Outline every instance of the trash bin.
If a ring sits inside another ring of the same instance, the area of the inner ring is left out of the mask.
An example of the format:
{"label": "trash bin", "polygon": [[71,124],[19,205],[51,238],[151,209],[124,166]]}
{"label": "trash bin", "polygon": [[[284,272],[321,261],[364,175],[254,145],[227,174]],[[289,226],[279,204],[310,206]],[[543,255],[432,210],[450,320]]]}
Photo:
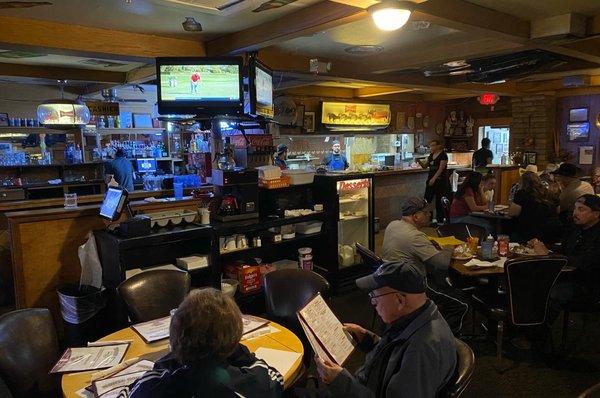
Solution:
{"label": "trash bin", "polygon": [[100,289],[90,286],[83,285],[80,289],[79,285],[70,284],[62,287],[57,290],[65,332],[65,337],[70,347],[80,346],[84,346],[90,341],[94,341],[107,334],[108,330],[105,289]]}

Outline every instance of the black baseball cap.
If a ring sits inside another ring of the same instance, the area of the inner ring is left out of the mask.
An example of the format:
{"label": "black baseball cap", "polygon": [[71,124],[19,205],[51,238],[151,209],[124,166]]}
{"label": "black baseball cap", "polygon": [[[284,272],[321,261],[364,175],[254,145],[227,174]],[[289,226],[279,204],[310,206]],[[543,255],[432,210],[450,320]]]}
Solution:
{"label": "black baseball cap", "polygon": [[575,165],[571,163],[562,163],[557,170],[556,170],[550,173],[552,174],[559,175],[567,177],[575,177],[577,174],[579,170],[576,165]]}
{"label": "black baseball cap", "polygon": [[432,211],[433,207],[433,203],[428,203],[425,199],[417,197],[410,197],[403,202],[401,208],[402,216],[409,216],[414,214],[420,211]]}
{"label": "black baseball cap", "polygon": [[591,194],[585,194],[578,198],[577,202],[582,204],[588,207],[593,211],[600,211],[600,196]]}
{"label": "black baseball cap", "polygon": [[385,262],[372,274],[355,280],[357,285],[360,289],[371,291],[386,286],[404,293],[414,294],[425,293],[426,283],[425,277],[413,262],[409,260],[402,260],[404,261]]}

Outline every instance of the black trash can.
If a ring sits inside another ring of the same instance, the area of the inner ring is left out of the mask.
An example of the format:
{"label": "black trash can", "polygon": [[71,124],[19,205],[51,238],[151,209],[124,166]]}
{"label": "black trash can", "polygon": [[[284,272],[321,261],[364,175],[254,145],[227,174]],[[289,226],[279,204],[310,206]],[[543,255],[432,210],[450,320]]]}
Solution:
{"label": "black trash can", "polygon": [[94,341],[109,333],[109,325],[107,321],[106,294],[106,290],[84,285],[82,286],[70,284],[62,287],[57,290],[64,327],[66,341],[69,347],[85,346],[87,342]]}

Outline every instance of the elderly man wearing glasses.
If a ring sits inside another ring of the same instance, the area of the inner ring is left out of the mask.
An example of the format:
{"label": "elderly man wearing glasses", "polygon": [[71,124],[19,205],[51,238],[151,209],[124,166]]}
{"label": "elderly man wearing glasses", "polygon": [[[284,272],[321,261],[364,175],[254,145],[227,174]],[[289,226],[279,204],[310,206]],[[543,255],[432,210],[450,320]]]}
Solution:
{"label": "elderly man wearing glasses", "polygon": [[450,379],[456,366],[456,349],[453,335],[448,325],[439,312],[436,305],[426,297],[425,291],[426,285],[425,277],[410,260],[395,262],[388,262],[381,265],[374,274],[356,280],[357,285],[362,289],[369,291],[371,303],[387,326],[385,333],[380,337],[356,324],[344,324],[345,328],[358,343],[358,348],[368,353],[364,365],[353,375],[343,368],[325,359],[315,358],[319,375],[322,381],[327,384],[325,396],[342,397],[435,397]]}

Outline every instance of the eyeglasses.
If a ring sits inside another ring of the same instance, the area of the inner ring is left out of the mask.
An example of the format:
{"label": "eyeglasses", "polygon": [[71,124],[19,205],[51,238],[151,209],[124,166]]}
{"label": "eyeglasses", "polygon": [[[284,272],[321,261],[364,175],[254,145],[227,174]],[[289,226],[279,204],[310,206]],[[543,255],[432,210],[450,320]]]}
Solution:
{"label": "eyeglasses", "polygon": [[379,298],[385,296],[392,294],[397,294],[401,296],[405,296],[405,295],[396,291],[392,291],[394,292],[383,293],[385,294],[376,295],[372,292],[369,293],[370,301],[372,305],[376,305],[378,301]]}

